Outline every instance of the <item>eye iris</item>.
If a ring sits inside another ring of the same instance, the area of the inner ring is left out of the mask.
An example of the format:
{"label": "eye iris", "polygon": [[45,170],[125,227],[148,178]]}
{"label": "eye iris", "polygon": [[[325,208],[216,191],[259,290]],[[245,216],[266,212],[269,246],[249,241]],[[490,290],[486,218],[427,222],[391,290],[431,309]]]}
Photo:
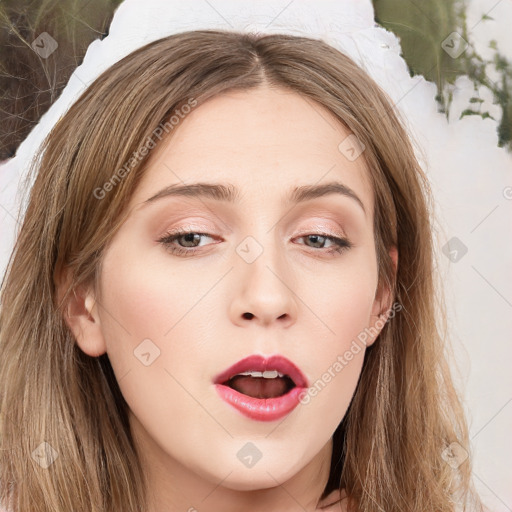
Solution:
{"label": "eye iris", "polygon": [[193,242],[195,241],[199,242],[200,235],[196,233],[188,233],[183,235],[179,238],[187,240],[186,241],[186,243],[192,242],[193,244],[194,245],[184,245],[187,247],[194,247],[197,245]]}
{"label": "eye iris", "polygon": [[[325,237],[324,237],[320,235],[309,235],[308,237],[309,239],[313,239],[313,244],[318,243],[320,244],[320,247],[325,240]],[[321,239],[319,243],[318,240],[318,239]],[[316,242],[315,240],[316,238]]]}

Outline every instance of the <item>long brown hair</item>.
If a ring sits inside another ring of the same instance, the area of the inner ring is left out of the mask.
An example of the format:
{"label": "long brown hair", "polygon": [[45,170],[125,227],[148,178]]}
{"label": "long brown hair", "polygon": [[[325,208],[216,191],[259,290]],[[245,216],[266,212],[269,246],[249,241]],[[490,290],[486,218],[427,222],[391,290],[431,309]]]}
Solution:
{"label": "long brown hair", "polygon": [[[435,253],[431,225],[432,200],[428,180],[417,161],[403,122],[387,94],[351,59],[323,41],[288,35],[261,35],[212,30],[179,33],[148,44],[119,61],[95,80],[60,120],[44,142],[32,170],[35,180],[2,288],[2,308],[0,312],[0,428],[0,500],[17,512],[80,512],[145,511],[146,485],[127,420],[127,407],[107,356],[91,357],[80,351],[64,319],[66,298],[84,284],[98,283],[103,253],[127,215],[126,206],[147,166],[148,156],[140,156],[140,148],[192,98],[199,105],[211,97],[230,90],[247,90],[264,85],[291,90],[329,109],[363,144],[375,196],[374,229],[380,284],[388,283],[401,310],[384,326],[376,342],[367,349],[360,379],[349,409],[334,434],[330,475],[322,499],[336,489],[344,489],[354,510],[367,511],[454,511],[456,501],[464,506],[482,507],[472,485],[470,457],[453,464],[453,446],[461,453],[470,452],[467,423],[448,365],[443,299],[435,279]],[[102,200],[96,192],[115,176],[121,177]],[[388,252],[391,245],[397,246],[399,257],[396,275]],[[52,464],[42,469],[32,453],[50,456]],[[69,270],[65,296],[59,296],[64,268]]]}

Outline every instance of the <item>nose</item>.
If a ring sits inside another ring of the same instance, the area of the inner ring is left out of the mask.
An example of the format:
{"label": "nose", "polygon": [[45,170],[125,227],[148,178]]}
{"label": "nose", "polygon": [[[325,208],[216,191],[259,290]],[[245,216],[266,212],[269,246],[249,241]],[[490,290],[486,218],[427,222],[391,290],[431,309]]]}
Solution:
{"label": "nose", "polygon": [[274,324],[282,328],[287,328],[295,323],[298,309],[298,298],[294,290],[296,286],[296,281],[284,257],[275,245],[271,248],[268,243],[263,251],[254,262],[248,263],[241,258],[236,264],[236,270],[234,277],[236,284],[235,293],[230,309],[231,320],[237,325],[244,326],[252,324],[258,324],[262,326],[270,326]]}

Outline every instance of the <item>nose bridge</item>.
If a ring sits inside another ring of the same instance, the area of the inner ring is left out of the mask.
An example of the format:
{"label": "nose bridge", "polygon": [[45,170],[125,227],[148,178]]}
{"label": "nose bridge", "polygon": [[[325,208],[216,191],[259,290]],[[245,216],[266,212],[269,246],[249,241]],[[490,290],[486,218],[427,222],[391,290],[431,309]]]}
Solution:
{"label": "nose bridge", "polygon": [[290,321],[295,318],[297,305],[295,296],[293,292],[293,277],[286,259],[285,248],[285,242],[279,239],[276,229],[268,222],[260,222],[256,228],[240,242],[236,249],[238,261],[236,265],[238,269],[236,279],[238,280],[237,295],[234,307],[236,319],[252,319],[267,324],[278,319]]}

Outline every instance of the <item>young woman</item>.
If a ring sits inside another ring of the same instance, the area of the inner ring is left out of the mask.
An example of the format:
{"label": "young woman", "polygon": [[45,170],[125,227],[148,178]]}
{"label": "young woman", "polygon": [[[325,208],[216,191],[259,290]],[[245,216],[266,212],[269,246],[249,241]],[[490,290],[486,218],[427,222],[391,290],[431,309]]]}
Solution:
{"label": "young woman", "polygon": [[305,511],[324,510],[393,511],[482,510],[472,484],[467,424],[445,358],[442,294],[435,284],[430,191],[407,135],[387,95],[352,60],[322,41],[301,37],[202,30],[176,34],[149,44],[115,64],[92,84],[52,129],[34,166],[35,182],[2,290],[0,345],[1,412],[0,463],[0,501],[15,512]]}

